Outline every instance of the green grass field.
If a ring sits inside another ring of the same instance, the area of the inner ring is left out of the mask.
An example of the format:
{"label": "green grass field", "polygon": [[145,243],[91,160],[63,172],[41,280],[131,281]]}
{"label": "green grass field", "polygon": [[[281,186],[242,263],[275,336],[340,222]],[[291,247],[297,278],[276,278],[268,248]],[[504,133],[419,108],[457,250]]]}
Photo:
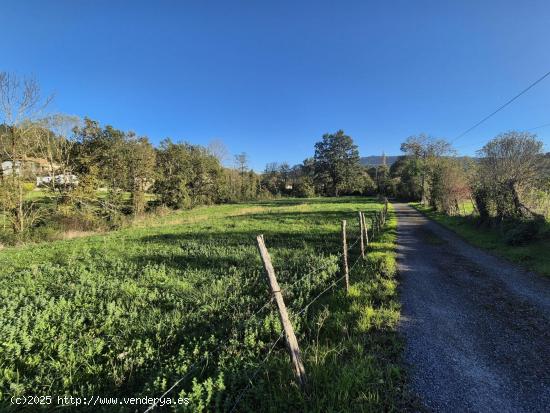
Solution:
{"label": "green grass field", "polygon": [[[441,213],[435,211],[430,208],[417,203],[411,203],[412,206],[430,218],[454,231],[459,235],[472,244],[490,251],[496,255],[503,257],[528,269],[533,270],[543,275],[550,276],[550,245],[550,240],[546,239],[538,240],[525,245],[514,246],[508,245],[504,242],[504,237],[499,230],[485,227],[479,227],[476,221],[468,216],[451,216]],[[547,228],[545,232],[550,233],[550,224],[546,223]]]}
{"label": "green grass field", "polygon": [[[1,250],[0,261],[0,411],[21,411],[8,403],[11,395],[44,395],[158,397],[177,380],[184,378],[168,397],[188,397],[191,403],[171,410],[201,412],[227,411],[246,412],[337,412],[401,411],[409,404],[401,364],[401,342],[395,331],[399,316],[394,252],[396,221],[391,213],[385,231],[370,245],[366,260],[359,259],[357,244],[350,250],[351,288],[347,295],[341,282],[308,307],[309,302],[339,278],[340,219],[347,219],[350,245],[359,235],[357,211],[373,212],[383,207],[373,199],[359,198],[285,200],[205,207],[142,221],[137,226],[104,235]],[[264,307],[270,297],[255,242],[255,235],[263,233],[302,349],[309,385],[304,394],[294,382],[283,340],[279,340],[281,329],[273,303]],[[103,411],[133,411],[135,407],[116,407],[103,407]]]}

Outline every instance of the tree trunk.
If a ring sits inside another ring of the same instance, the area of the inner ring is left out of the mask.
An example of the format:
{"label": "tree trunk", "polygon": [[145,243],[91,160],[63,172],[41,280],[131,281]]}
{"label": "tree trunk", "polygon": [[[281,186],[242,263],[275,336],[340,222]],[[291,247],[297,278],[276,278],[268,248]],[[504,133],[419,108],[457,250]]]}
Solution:
{"label": "tree trunk", "polygon": [[519,198],[514,182],[510,181],[508,184],[514,206],[514,214],[522,218],[525,217],[524,210],[523,212],[522,204]]}
{"label": "tree trunk", "polygon": [[22,233],[24,229],[24,225],[23,202],[24,202],[23,197],[23,190],[22,183],[18,181],[18,195],[17,216],[16,218],[18,222],[17,229],[17,233]]}
{"label": "tree trunk", "polygon": [[482,222],[487,222],[490,218],[487,202],[487,195],[485,190],[478,189],[474,192],[473,197],[474,205],[478,212]]}
{"label": "tree trunk", "polygon": [[426,204],[425,191],[425,174],[426,173],[422,172],[421,179],[421,204],[424,205]]}

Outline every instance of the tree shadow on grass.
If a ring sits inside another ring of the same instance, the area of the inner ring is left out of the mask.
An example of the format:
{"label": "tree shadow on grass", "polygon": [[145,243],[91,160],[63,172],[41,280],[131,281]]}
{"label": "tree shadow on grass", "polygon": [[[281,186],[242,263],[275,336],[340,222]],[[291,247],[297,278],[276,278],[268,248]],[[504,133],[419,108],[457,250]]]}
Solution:
{"label": "tree shadow on grass", "polygon": [[[202,228],[197,232],[165,233],[144,236],[141,240],[145,243],[161,245],[178,245],[182,251],[168,257],[158,254],[158,251],[136,258],[140,262],[152,262],[169,265],[181,269],[211,269],[246,266],[243,257],[248,261],[252,258],[258,256],[256,252],[256,235],[263,234],[268,248],[276,257],[279,250],[294,250],[301,251],[309,249],[320,255],[333,255],[342,253],[342,243],[340,225],[342,219],[348,219],[347,234],[347,246],[353,248],[349,255],[359,254],[359,242],[360,231],[357,211],[300,211],[292,212],[275,210],[268,212],[254,213],[229,217],[207,228]],[[366,251],[387,252],[393,251],[391,245],[386,245],[385,238],[378,236]],[[366,215],[368,227],[371,227],[370,210]],[[384,229],[389,232],[396,229]],[[225,227],[219,224],[225,222]],[[331,230],[330,223],[334,224]],[[339,201],[351,201],[343,199]]]}
{"label": "tree shadow on grass", "polygon": [[352,196],[348,197],[331,198],[329,197],[315,198],[290,198],[251,202],[251,204],[263,206],[291,206],[303,204],[349,204],[353,203],[358,204],[358,203],[369,204],[379,204],[380,202],[373,198],[357,197]]}

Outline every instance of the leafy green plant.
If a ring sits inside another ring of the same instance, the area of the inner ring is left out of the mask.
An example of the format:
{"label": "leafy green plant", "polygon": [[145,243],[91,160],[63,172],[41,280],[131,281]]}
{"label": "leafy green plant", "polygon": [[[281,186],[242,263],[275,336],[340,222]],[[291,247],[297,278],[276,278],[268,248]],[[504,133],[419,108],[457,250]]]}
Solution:
{"label": "leafy green plant", "polygon": [[[238,411],[366,411],[397,410],[403,393],[403,378],[399,363],[399,343],[395,331],[398,309],[392,267],[395,220],[389,219],[387,230],[371,244],[368,255],[383,263],[376,267],[360,260],[351,273],[352,290],[347,296],[340,284],[302,312],[308,303],[340,276],[340,219],[348,219],[350,239],[358,237],[357,210],[373,211],[382,208],[375,200],[362,198],[287,200],[207,207],[164,215],[136,227],[91,237],[5,249],[0,252],[0,409],[10,411],[9,398],[15,395],[34,394],[136,396],[160,396],[178,380],[183,379],[171,394],[190,398],[190,404],[173,409],[180,411],[229,411],[238,400]],[[312,385],[310,394],[303,395],[294,383],[283,341],[279,341],[265,363],[261,363],[282,330],[270,297],[253,237],[263,232],[298,336]],[[357,246],[351,252],[350,261],[358,258]],[[123,405],[118,411],[133,411]]]}

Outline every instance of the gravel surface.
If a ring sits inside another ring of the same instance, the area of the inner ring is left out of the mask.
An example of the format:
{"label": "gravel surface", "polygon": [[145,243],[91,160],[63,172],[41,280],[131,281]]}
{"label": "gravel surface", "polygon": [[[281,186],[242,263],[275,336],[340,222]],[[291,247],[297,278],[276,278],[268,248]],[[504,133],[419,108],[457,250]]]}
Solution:
{"label": "gravel surface", "polygon": [[398,219],[398,265],[401,279],[402,319],[400,327],[406,341],[405,359],[410,371],[411,387],[429,411],[456,412],[550,412],[550,279],[523,270],[464,242],[456,234],[429,220],[406,204],[394,204]]}

